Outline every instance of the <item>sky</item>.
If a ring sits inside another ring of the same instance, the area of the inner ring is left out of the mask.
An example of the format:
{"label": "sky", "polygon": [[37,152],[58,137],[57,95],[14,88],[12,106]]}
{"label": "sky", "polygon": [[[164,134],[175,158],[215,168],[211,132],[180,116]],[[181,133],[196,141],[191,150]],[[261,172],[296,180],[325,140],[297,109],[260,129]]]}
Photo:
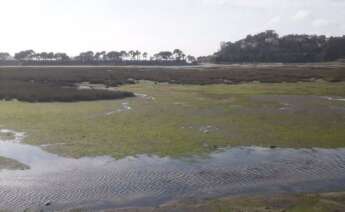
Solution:
{"label": "sky", "polygon": [[27,49],[33,49],[37,52],[48,51],[65,52],[72,56],[87,50],[99,51],[124,50],[139,50],[148,52],[152,54],[162,50],[171,50],[179,48],[188,54],[198,56],[211,54],[218,50],[221,41],[236,41],[249,34],[253,34],[270,29],[276,30],[280,35],[305,33],[310,34],[324,34],[330,36],[345,35],[345,0],[0,0],[0,18],[1,22],[0,41],[0,51],[13,53]]}

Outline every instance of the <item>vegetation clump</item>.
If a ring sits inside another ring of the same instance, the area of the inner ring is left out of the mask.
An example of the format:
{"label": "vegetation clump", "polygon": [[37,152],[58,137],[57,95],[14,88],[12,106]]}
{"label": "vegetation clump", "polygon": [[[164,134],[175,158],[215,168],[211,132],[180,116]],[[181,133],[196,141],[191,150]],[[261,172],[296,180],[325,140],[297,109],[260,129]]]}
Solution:
{"label": "vegetation clump", "polygon": [[0,83],[0,99],[5,100],[17,100],[27,102],[70,102],[85,101],[104,100],[119,99],[129,97],[134,97],[134,94],[130,92],[122,91],[96,90],[95,89],[85,90],[80,90],[75,87],[64,87],[60,85],[45,83],[26,82],[20,81],[6,81]]}
{"label": "vegetation clump", "polygon": [[29,169],[29,167],[14,160],[6,158],[0,156],[0,171],[3,170],[22,170]]}

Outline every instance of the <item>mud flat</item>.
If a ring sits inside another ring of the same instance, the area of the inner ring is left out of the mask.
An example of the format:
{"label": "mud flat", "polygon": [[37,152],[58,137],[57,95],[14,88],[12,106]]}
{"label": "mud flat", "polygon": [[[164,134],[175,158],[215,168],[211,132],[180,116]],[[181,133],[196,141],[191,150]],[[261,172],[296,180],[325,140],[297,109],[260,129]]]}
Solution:
{"label": "mud flat", "polygon": [[[166,202],[191,198],[213,198],[231,195],[243,195],[285,193],[318,192],[326,192],[341,191],[345,189],[345,149],[274,149],[254,147],[245,147],[220,150],[203,157],[198,156],[175,159],[168,157],[163,157],[143,155],[116,160],[110,157],[83,158],[79,159],[65,158],[46,152],[38,147],[22,144],[19,139],[0,141],[0,155],[15,160],[28,166],[30,170],[18,171],[4,170],[0,172],[0,208],[9,209],[22,209],[36,207],[40,207],[57,210],[80,207],[94,209],[153,206],[157,206]],[[21,133],[16,133],[16,138],[23,138]],[[50,206],[44,206],[48,201]]]}

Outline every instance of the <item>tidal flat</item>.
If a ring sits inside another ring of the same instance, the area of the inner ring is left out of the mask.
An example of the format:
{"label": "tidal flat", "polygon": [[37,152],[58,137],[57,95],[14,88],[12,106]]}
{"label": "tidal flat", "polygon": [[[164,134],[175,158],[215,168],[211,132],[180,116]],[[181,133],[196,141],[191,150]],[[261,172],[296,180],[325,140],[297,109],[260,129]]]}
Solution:
{"label": "tidal flat", "polygon": [[[43,75],[25,75],[21,81],[14,69],[14,77],[5,81],[25,82],[31,77],[36,77],[30,86],[43,83],[47,89],[51,82],[58,86],[75,86],[87,95],[102,92],[128,92],[133,97],[107,100],[58,102],[54,99],[48,102],[23,101],[13,100],[0,102],[0,165],[1,181],[0,186],[1,208],[16,209],[20,208],[67,209],[84,208],[88,209],[131,208],[136,207],[144,211],[169,210],[173,208],[195,211],[224,211],[241,209],[269,211],[301,211],[312,208],[321,212],[341,208],[342,195],[332,198],[320,193],[344,191],[345,104],[345,83],[328,80],[327,76],[311,80],[309,75],[304,79],[302,73],[290,82],[283,82],[281,77],[276,83],[265,83],[251,80],[233,84],[211,78],[210,72],[198,81],[184,81],[183,73],[179,71],[179,81],[164,80],[148,81],[128,78],[122,75],[124,82],[102,81],[93,82],[76,74],[77,80],[68,81],[69,75],[60,75],[60,81],[53,82],[44,76],[60,72],[41,73]],[[281,198],[265,198],[266,194],[281,194],[289,195]],[[254,77],[264,77],[260,70]],[[170,77],[175,75],[164,70]],[[342,72],[337,69],[334,76]],[[236,199],[237,194],[244,196]],[[313,193],[308,195],[300,193]]]}

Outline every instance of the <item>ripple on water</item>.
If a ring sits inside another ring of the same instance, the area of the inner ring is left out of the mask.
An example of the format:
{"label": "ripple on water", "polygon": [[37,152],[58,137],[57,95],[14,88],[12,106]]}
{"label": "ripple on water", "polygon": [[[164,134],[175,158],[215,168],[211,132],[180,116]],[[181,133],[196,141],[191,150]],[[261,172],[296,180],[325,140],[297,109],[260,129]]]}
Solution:
{"label": "ripple on water", "polygon": [[155,205],[170,200],[191,197],[215,197],[225,195],[255,193],[296,191],[301,192],[335,191],[345,189],[345,149],[270,149],[255,147],[235,148],[213,153],[206,158],[195,157],[178,160],[167,157],[162,158],[154,156],[143,155],[116,160],[110,157],[84,158],[79,159],[65,158],[44,151],[38,147],[20,143],[26,134],[9,131],[15,134],[15,138],[9,141],[0,141],[0,155],[9,158],[16,160],[26,165],[30,166],[30,170],[20,171],[0,171],[0,208],[19,209],[40,206],[47,202],[53,203],[50,207],[63,208],[84,205],[95,207],[112,207],[146,205],[144,204]]}

